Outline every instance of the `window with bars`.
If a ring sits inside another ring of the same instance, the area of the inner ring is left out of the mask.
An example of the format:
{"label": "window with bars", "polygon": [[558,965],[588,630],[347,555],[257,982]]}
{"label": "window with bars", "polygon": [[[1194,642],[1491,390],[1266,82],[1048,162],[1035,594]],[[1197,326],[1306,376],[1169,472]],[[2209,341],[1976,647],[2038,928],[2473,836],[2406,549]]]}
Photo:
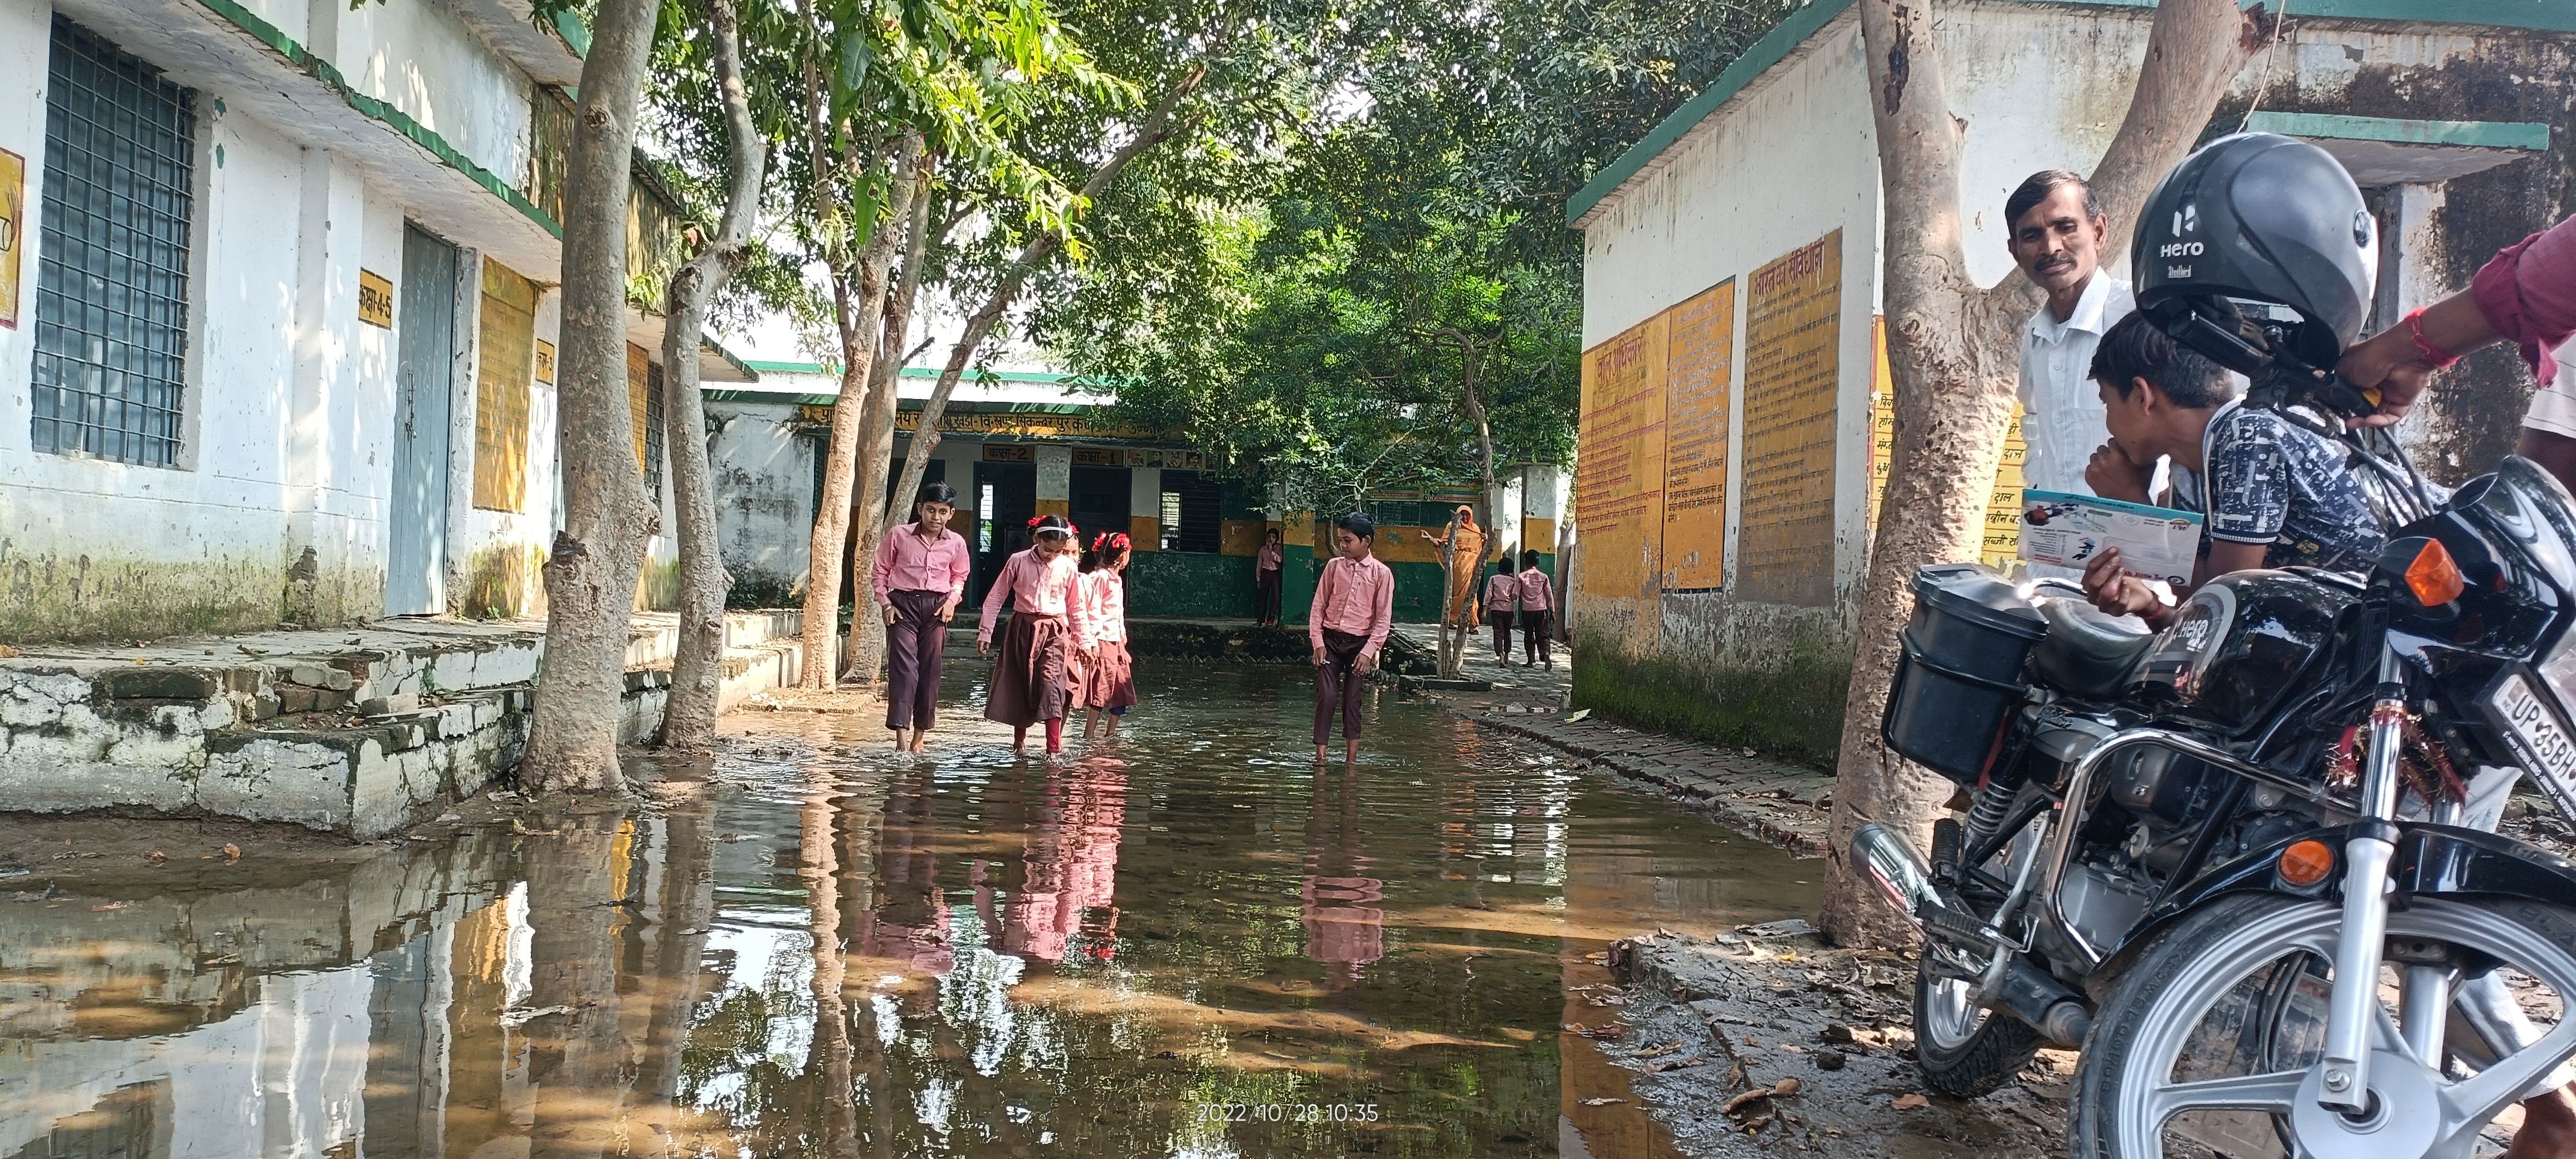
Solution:
{"label": "window with bars", "polygon": [[40,254],[35,310],[31,438],[38,450],[155,466],[176,465],[182,440],[188,269],[192,227],[196,121],[192,91],[165,80],[159,70],[57,14],[51,33]]}
{"label": "window with bars", "polygon": [[637,344],[629,343],[627,350],[628,383],[637,454],[648,496],[658,497],[661,485],[663,440],[663,379],[661,365],[651,362],[649,352]]}
{"label": "window with bars", "polygon": [[1209,472],[1165,469],[1161,474],[1165,520],[1162,537],[1165,551],[1216,553],[1221,549],[1221,482]]}

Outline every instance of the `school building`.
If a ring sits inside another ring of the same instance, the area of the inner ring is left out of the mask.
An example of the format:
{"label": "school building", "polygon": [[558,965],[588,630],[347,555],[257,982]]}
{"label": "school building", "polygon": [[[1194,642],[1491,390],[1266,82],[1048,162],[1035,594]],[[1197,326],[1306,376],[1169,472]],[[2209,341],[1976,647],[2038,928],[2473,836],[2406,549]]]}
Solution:
{"label": "school building", "polygon": [[[1575,489],[1581,538],[1568,612],[1588,667],[1655,659],[1696,674],[1683,683],[1765,737],[1784,727],[1831,752],[1888,441],[1887,381],[1880,328],[1881,188],[1859,19],[1849,0],[1810,0],[1580,192],[1567,210],[1585,240],[1583,386]],[[2461,284],[2494,251],[2564,216],[2576,167],[2564,133],[2576,76],[2576,6],[2519,2],[2456,4],[2417,0],[2318,0],[2295,5],[2288,33],[2244,69],[2210,125],[2210,136],[2251,128],[2310,139],[2341,158],[2370,197],[2384,238],[2376,327]],[[1938,25],[1948,84],[1966,135],[1962,188],[1969,272],[1988,285],[2012,273],[2001,209],[2009,190],[2038,169],[2091,170],[2121,123],[2153,15],[2151,4],[1970,0],[1945,7]],[[2512,446],[2530,375],[2508,354],[2481,355],[2400,430],[2429,471],[2452,482],[2489,468]],[[1989,558],[2010,557],[2020,478],[2010,449],[1990,509]]]}
{"label": "school building", "polygon": [[[434,613],[513,618],[543,611],[538,569],[559,522],[554,383],[564,165],[586,32],[571,18],[540,25],[511,0],[386,0],[355,5],[277,0],[0,0],[0,75],[21,78],[0,96],[0,641],[127,639]],[[630,309],[628,354],[637,454],[671,524],[661,452],[660,318]],[[630,275],[656,285],[674,258],[682,212],[652,165],[639,156],[629,213]],[[656,541],[647,601],[672,594],[672,543]],[[718,354],[707,359],[709,379],[749,379],[752,372]]]}
{"label": "school building", "polygon": [[[976,554],[968,606],[976,606],[1009,554],[1027,546],[1026,523],[1037,514],[1065,515],[1088,539],[1104,530],[1127,530],[1137,549],[1129,574],[1129,610],[1137,616],[1249,619],[1255,615],[1254,559],[1268,529],[1282,531],[1284,619],[1302,624],[1320,561],[1331,553],[1330,528],[1312,512],[1287,511],[1174,434],[1127,425],[1111,412],[1111,397],[1072,375],[996,370],[962,379],[938,422],[939,441],[924,478],[956,487],[960,510],[954,526]],[[779,606],[801,599],[838,375],[819,364],[752,361],[760,379],[706,392],[722,549],[741,606]],[[1441,586],[1438,549],[1418,533],[1439,533],[1468,492],[1374,494],[1368,507],[1380,524],[1378,552],[1397,574],[1397,619],[1437,621]],[[1511,468],[1490,509],[1508,514],[1504,542],[1541,546],[1552,569],[1564,490],[1562,471],[1547,465]],[[901,373],[893,476],[898,477],[938,371],[912,366]]]}

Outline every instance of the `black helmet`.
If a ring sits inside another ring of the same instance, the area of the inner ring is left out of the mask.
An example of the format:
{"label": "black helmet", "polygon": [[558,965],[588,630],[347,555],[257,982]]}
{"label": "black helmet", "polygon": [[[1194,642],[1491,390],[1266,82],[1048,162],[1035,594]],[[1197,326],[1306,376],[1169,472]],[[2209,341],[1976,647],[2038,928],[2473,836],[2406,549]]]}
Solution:
{"label": "black helmet", "polygon": [[[2375,221],[2352,178],[2334,157],[2314,145],[2278,135],[2251,133],[2223,137],[2194,152],[2158,185],[2141,212],[2131,257],[2138,307],[2175,339],[2229,368],[2252,377],[2285,353],[2310,368],[2330,367],[2363,326],[2372,308],[2377,265]],[[2267,317],[2274,311],[2242,309],[2249,302],[2285,307],[2297,321]]]}

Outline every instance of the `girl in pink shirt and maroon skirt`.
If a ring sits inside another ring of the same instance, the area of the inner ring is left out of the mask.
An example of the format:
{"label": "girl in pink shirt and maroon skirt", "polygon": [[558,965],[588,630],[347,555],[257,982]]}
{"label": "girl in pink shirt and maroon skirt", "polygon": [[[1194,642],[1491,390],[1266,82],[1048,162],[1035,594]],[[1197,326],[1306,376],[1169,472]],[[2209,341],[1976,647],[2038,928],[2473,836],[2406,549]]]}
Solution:
{"label": "girl in pink shirt and maroon skirt", "polygon": [[992,653],[995,622],[1005,602],[1012,610],[989,686],[986,718],[1014,727],[1014,750],[1024,753],[1028,727],[1043,724],[1048,753],[1061,752],[1063,722],[1077,689],[1080,663],[1092,646],[1092,629],[1075,558],[1074,529],[1060,516],[1048,515],[1032,520],[1033,546],[1011,556],[984,599],[978,635],[978,652]]}
{"label": "girl in pink shirt and maroon skirt", "polygon": [[1337,555],[1327,562],[1318,580],[1310,611],[1309,634],[1316,674],[1316,698],[1313,736],[1318,763],[1326,759],[1332,718],[1337,706],[1342,716],[1346,760],[1355,760],[1361,731],[1361,695],[1364,676],[1377,666],[1379,654],[1390,632],[1394,578],[1388,566],[1372,556],[1374,524],[1366,515],[1355,512],[1337,519],[1334,538]]}
{"label": "girl in pink shirt and maroon skirt", "polygon": [[1121,716],[1137,702],[1124,618],[1124,572],[1132,557],[1130,536],[1112,531],[1099,536],[1085,557],[1082,581],[1097,648],[1082,669],[1080,704],[1088,710],[1084,738],[1089,740],[1106,716],[1106,735],[1115,736]]}

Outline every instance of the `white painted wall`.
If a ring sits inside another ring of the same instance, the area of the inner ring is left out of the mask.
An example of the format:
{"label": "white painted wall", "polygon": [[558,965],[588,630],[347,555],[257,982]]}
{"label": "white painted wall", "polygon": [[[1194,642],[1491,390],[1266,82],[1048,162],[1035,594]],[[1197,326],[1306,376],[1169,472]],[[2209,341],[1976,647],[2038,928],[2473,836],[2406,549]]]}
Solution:
{"label": "white painted wall", "polygon": [[798,434],[796,406],[788,403],[709,401],[707,407],[711,432],[710,465],[714,483],[720,550],[725,565],[738,581],[783,584],[801,592],[803,578],[810,570],[810,544],[813,520],[814,440]]}
{"label": "white painted wall", "polygon": [[532,81],[466,27],[447,6],[435,0],[376,0],[355,6],[333,0],[314,0],[306,45],[333,62],[353,88],[392,105],[437,134],[466,157],[515,186],[525,181],[530,154]]}

